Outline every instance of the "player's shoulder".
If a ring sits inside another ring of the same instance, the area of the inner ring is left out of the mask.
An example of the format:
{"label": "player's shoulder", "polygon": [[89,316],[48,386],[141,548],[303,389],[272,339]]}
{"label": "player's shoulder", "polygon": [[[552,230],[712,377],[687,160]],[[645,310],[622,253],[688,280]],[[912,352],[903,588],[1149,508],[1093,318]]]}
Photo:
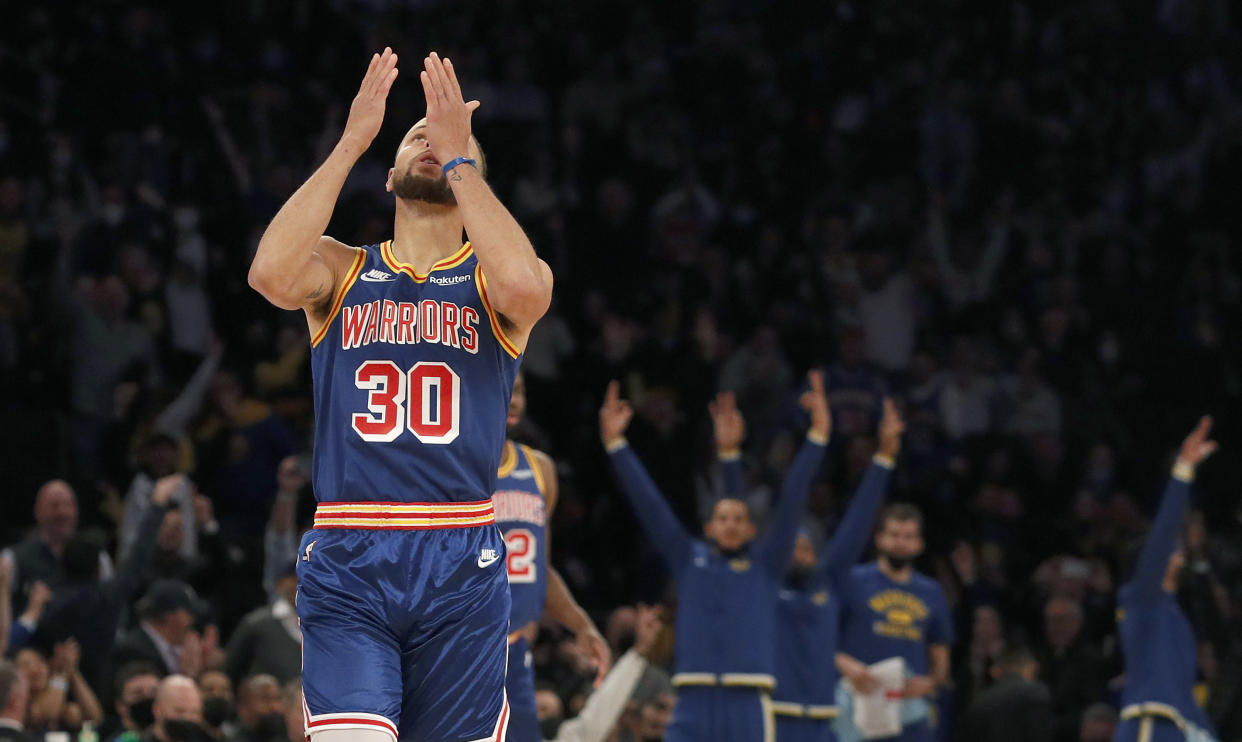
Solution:
{"label": "player's shoulder", "polygon": [[880,574],[877,562],[864,562],[866,563],[857,564],[851,567],[849,571],[850,578],[858,580],[871,579]]}
{"label": "player's shoulder", "polygon": [[932,577],[922,572],[914,571],[912,575],[912,585],[927,593],[937,595],[943,596],[943,590],[939,582]]}

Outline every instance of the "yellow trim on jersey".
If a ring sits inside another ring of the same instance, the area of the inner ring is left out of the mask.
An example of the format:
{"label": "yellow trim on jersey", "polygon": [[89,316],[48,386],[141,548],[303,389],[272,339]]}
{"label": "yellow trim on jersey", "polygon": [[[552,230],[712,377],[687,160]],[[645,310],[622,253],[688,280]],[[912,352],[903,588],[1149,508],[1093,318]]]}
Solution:
{"label": "yellow trim on jersey", "polygon": [[713,686],[717,685],[717,679],[715,674],[711,673],[677,673],[672,677],[671,682],[674,687],[691,686]]}
{"label": "yellow trim on jersey", "polygon": [[726,673],[718,675],[705,672],[676,673],[672,679],[672,684],[676,686],[689,685],[739,687],[753,687],[767,691],[775,687],[776,683],[774,676],[755,673]]}
{"label": "yellow trim on jersey", "polygon": [[386,514],[403,515],[432,515],[448,513],[481,513],[492,512],[493,506],[489,500],[477,502],[413,503],[388,503],[384,502],[366,503],[320,503],[316,509],[316,513],[364,513],[382,515]]}
{"label": "yellow trim on jersey", "polygon": [[772,703],[770,698],[769,691],[765,690],[760,693],[760,700],[763,717],[763,724],[764,742],[772,742],[776,739],[775,722]]}
{"label": "yellow trim on jersey", "polygon": [[518,459],[516,447],[512,441],[506,440],[503,448],[501,461],[497,471],[497,477],[499,478],[508,476],[516,467]]}
{"label": "yellow trim on jersey", "polygon": [[521,444],[521,447],[533,474],[536,486],[540,494],[546,494],[545,482],[540,463],[537,459],[533,450],[527,445]]}
{"label": "yellow trim on jersey", "polygon": [[315,516],[314,527],[319,528],[333,527],[340,528],[377,528],[410,529],[456,527],[488,525],[494,522],[494,516],[490,513],[484,516],[461,518],[432,517],[424,518],[399,518],[378,516],[359,518],[338,518]]}
{"label": "yellow trim on jersey", "polygon": [[515,359],[521,355],[515,344],[508,337],[505,333],[498,314],[491,305],[487,295],[486,279],[482,271],[481,265],[476,265],[475,272],[476,287],[482,302],[489,317],[493,333],[500,344],[509,355]]}
{"label": "yellow trim on jersey", "polygon": [[323,324],[311,340],[311,348],[316,347],[326,336],[331,325],[340,311],[345,295],[355,282],[365,261],[366,251],[355,247],[356,253],[354,261],[346,275],[346,279],[341,284]]}
{"label": "yellow trim on jersey", "polygon": [[473,254],[471,243],[467,242],[454,254],[435,263],[425,274],[419,273],[410,265],[398,261],[392,248],[392,239],[380,244],[380,254],[386,264],[395,272],[410,276],[416,283],[424,283],[432,272],[454,268],[466,261]]}
{"label": "yellow trim on jersey", "polygon": [[720,684],[723,686],[735,687],[739,686],[748,687],[756,687],[770,690],[775,687],[776,681],[774,677],[766,674],[744,673],[725,673],[720,676]]}
{"label": "yellow trim on jersey", "polygon": [[1128,705],[1120,712],[1120,719],[1125,720],[1140,718],[1146,722],[1153,718],[1162,718],[1172,722],[1184,733],[1187,727],[1188,723],[1179,711],[1173,706],[1158,702],[1147,702]]}
{"label": "yellow trim on jersey", "polygon": [[792,702],[772,701],[773,713],[777,715],[820,720],[828,720],[837,718],[839,714],[838,707],[830,705],[806,705]]}

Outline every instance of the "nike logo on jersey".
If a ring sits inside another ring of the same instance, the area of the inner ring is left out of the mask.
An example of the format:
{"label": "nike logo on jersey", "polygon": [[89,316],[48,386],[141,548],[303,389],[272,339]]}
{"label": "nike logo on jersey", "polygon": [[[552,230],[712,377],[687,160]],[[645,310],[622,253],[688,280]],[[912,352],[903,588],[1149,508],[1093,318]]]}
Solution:
{"label": "nike logo on jersey", "polygon": [[482,549],[477,561],[477,566],[480,568],[485,568],[498,561],[500,557],[495,549]]}
{"label": "nike logo on jersey", "polygon": [[377,269],[373,269],[365,273],[358,277],[363,281],[372,282],[381,282],[394,281],[396,277],[386,272]]}
{"label": "nike logo on jersey", "polygon": [[534,470],[526,469],[512,471],[509,476],[515,479],[532,479],[535,477]]}

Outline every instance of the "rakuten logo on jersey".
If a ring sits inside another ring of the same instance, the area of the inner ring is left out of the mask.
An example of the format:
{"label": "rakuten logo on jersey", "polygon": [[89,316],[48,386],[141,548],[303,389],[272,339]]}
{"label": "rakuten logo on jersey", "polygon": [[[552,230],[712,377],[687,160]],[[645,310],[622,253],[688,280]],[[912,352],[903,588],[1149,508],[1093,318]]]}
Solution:
{"label": "rakuten logo on jersey", "polygon": [[432,283],[441,286],[450,286],[469,281],[473,278],[470,274],[461,275],[446,277],[430,276],[428,280]]}
{"label": "rakuten logo on jersey", "polygon": [[472,306],[459,306],[451,302],[426,299],[419,302],[400,302],[384,299],[342,308],[342,349],[346,350],[378,342],[394,344],[436,343],[478,354],[480,313]]}

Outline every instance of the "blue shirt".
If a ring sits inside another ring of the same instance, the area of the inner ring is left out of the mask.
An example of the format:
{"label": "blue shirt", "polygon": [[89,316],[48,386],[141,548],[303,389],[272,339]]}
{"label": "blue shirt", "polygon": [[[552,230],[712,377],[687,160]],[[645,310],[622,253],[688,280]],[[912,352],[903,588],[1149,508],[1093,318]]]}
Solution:
{"label": "blue shirt", "polygon": [[1153,525],[1141,551],[1132,576],[1120,589],[1118,618],[1126,681],[1122,693],[1122,706],[1153,702],[1171,705],[1187,720],[1209,731],[1211,725],[1205,713],[1194,700],[1192,693],[1197,671],[1197,645],[1192,626],[1175,598],[1161,587],[1168,563],[1176,547],[1178,534],[1189,497],[1190,484],[1171,477],[1167,484]]}
{"label": "blue shirt", "polygon": [[486,280],[469,243],[422,274],[395,259],[390,242],[359,248],[354,262],[335,294],[323,327],[312,339],[311,361],[314,387],[315,433],[312,480],[316,498],[322,502],[484,502],[493,495],[504,440],[508,405],[520,356],[486,297]]}
{"label": "blue shirt", "polygon": [[[833,706],[837,677],[835,658],[838,641],[840,610],[840,593],[848,577],[849,571],[861,556],[871,533],[871,527],[888,486],[891,469],[874,461],[868,468],[830,543],[806,581],[800,584],[786,582],[778,591],[776,609],[776,688],[773,694],[774,700],[805,705]],[[742,492],[740,459],[728,459],[721,462],[721,472],[726,493]]]}
{"label": "blue shirt", "polygon": [[679,586],[676,626],[675,667],[677,675],[704,674],[733,674],[750,676],[739,684],[770,687],[774,683],[775,663],[774,640],[777,591],[791,559],[798,523],[809,495],[811,481],[822,460],[825,447],[808,439],[803,445],[788,472],[767,532],[734,554],[725,554],[712,544],[688,535],[628,444],[610,453],[615,475],[653,546],[658,550]]}
{"label": "blue shirt", "polygon": [[944,593],[937,582],[918,572],[913,572],[908,583],[896,582],[882,573],[876,562],[856,566],[851,570],[842,597],[843,608],[841,650],[865,664],[870,664],[896,656],[904,657],[910,672],[916,675],[927,675],[929,664],[927,646],[935,644],[950,645],[954,638],[952,618]]}
{"label": "blue shirt", "polygon": [[510,625],[514,631],[543,616],[547,586],[547,514],[544,484],[541,471],[532,448],[507,441],[498,473],[497,489],[492,498],[497,525],[503,534],[506,545],[506,560],[512,603]]}

